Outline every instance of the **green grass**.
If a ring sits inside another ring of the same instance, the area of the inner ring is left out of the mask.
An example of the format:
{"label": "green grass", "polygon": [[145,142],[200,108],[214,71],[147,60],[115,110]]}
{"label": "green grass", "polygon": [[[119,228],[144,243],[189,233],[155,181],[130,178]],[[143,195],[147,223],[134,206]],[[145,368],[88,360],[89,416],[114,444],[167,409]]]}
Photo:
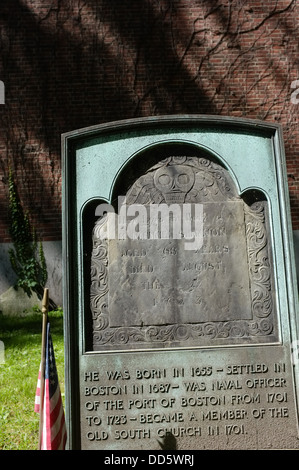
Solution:
{"label": "green grass", "polygon": [[[0,314],[0,339],[4,344],[4,363],[0,363],[0,450],[36,450],[38,446],[39,424],[39,414],[34,412],[34,404],[41,354],[41,343],[42,313],[33,312],[25,317],[6,317]],[[63,329],[63,315],[61,311],[49,312],[49,318],[61,393],[64,400],[64,352]]]}

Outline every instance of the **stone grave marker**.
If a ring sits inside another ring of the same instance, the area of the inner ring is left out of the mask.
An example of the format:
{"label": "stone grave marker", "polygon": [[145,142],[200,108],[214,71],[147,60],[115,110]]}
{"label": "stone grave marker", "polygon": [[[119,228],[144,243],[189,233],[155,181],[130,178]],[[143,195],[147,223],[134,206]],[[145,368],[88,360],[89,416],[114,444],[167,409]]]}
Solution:
{"label": "stone grave marker", "polygon": [[64,231],[63,235],[65,336],[66,340],[66,410],[70,448],[108,450],[295,449],[299,448],[297,395],[298,379],[298,356],[297,349],[298,307],[284,154],[280,127],[258,121],[202,116],[168,116],[117,122],[68,133],[62,136],[64,174],[63,193]]}

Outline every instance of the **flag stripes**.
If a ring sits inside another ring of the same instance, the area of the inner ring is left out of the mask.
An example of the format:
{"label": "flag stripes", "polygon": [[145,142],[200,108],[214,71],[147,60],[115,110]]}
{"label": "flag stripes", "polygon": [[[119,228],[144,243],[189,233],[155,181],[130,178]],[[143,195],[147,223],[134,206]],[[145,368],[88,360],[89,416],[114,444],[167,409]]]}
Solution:
{"label": "flag stripes", "polygon": [[[40,450],[64,450],[65,448],[67,435],[66,432],[65,419],[58,378],[51,335],[50,332],[50,325],[48,321],[46,332],[45,368],[44,377],[43,410],[41,436],[41,441]],[[37,413],[41,411],[41,384],[42,376],[40,367],[35,400],[35,405],[34,409]]]}
{"label": "flag stripes", "polygon": [[34,411],[37,413],[41,412],[40,411],[40,394],[41,376],[41,367],[39,370],[37,386],[35,398],[35,402]]}

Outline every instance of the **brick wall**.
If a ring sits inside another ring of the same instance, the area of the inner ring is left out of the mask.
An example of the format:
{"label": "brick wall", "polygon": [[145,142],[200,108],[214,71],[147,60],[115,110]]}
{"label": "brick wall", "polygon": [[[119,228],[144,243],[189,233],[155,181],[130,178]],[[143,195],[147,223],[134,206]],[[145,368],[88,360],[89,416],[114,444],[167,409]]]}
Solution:
{"label": "brick wall", "polygon": [[299,230],[299,106],[296,102],[299,76],[298,64],[299,0],[248,1],[212,0],[0,0],[0,79],[5,83],[5,104],[0,106],[0,242],[9,241],[7,214],[8,168],[13,169],[24,207],[28,210],[40,236],[48,241],[61,239],[61,181],[60,136],[63,132],[114,120],[153,115],[186,113],[213,114],[246,117],[281,123],[283,127],[287,160],[293,229]]}

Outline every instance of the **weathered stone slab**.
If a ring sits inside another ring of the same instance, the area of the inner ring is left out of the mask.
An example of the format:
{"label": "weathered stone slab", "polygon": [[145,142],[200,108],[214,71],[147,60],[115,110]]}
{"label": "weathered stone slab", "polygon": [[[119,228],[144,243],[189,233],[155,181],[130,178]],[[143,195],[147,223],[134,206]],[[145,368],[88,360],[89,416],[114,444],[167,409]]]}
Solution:
{"label": "weathered stone slab", "polygon": [[110,327],[152,325],[162,325],[178,323],[198,323],[210,321],[226,321],[252,318],[248,268],[247,251],[243,202],[239,201],[219,203],[205,203],[203,209],[203,246],[198,250],[186,250],[184,239],[159,240],[108,240],[109,315]]}
{"label": "weathered stone slab", "polygon": [[[125,196],[125,203],[119,207],[119,215],[110,214],[97,220],[93,232],[93,248],[91,256],[91,274],[90,305],[94,320],[94,350],[147,348],[177,346],[201,346],[212,341],[214,345],[248,342],[269,342],[277,339],[273,270],[271,266],[271,245],[267,231],[268,207],[264,200],[249,205],[237,196],[228,172],[221,166],[201,157],[168,157],[156,164],[134,182]],[[177,177],[187,174],[191,185],[178,187]],[[165,182],[166,190],[161,182],[172,178],[172,188]],[[188,231],[186,213],[192,220]],[[197,249],[190,246],[196,239]],[[136,219],[126,217],[138,213]],[[201,236],[196,237],[201,230]]]}

